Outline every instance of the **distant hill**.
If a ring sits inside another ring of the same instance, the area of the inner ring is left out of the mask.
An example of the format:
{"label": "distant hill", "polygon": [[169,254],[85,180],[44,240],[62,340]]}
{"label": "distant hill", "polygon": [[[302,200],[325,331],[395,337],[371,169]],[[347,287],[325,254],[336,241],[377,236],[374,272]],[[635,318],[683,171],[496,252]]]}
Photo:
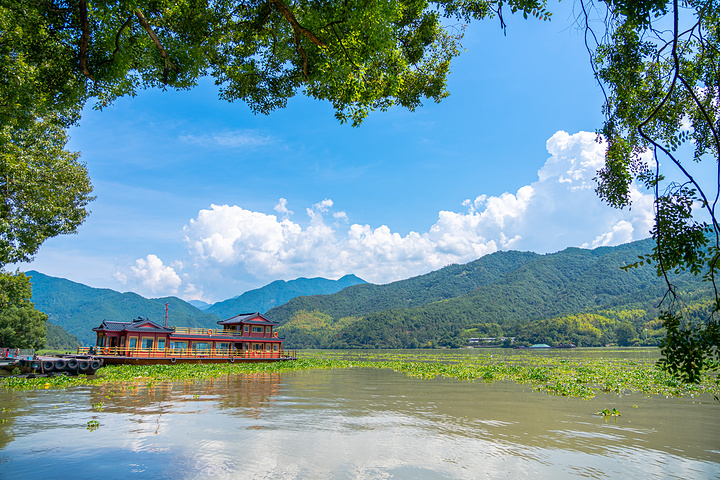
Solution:
{"label": "distant hill", "polygon": [[278,280],[258,289],[251,290],[231,299],[216,303],[203,311],[215,314],[223,318],[228,318],[243,312],[266,312],[272,308],[283,304],[297,297],[303,296],[335,293],[354,285],[367,283],[354,275],[348,274],[337,280],[331,280],[323,278],[300,278],[289,281]]}
{"label": "distant hill", "polygon": [[77,337],[77,336],[69,334],[63,327],[53,324],[46,320],[46,344],[44,348],[55,350],[60,350],[75,351],[81,343]]}
{"label": "distant hill", "polygon": [[48,276],[35,271],[30,271],[25,273],[31,278],[34,307],[49,315],[49,321],[64,328],[69,334],[74,335],[85,345],[94,344],[96,336],[91,329],[99,325],[103,320],[126,321],[139,316],[148,317],[155,322],[164,323],[165,313],[165,304],[169,302],[169,325],[202,328],[215,328],[220,317],[210,313],[203,312],[184,301],[175,297],[148,299],[134,293],[120,293],[113,290],[94,288],[64,279]]}
{"label": "distant hill", "polygon": [[186,302],[193,306],[203,311],[207,310],[208,308],[212,306],[212,304],[203,301],[197,300],[193,300]]}
{"label": "distant hill", "polygon": [[[570,248],[550,255],[516,252],[497,252],[465,265],[455,265],[424,275],[386,285],[365,285],[349,288],[334,295],[298,298],[268,312],[266,317],[283,323],[279,331],[287,337],[287,347],[354,348],[412,348],[420,346],[459,345],[463,330],[482,324],[494,324],[511,333],[530,323],[562,316],[603,309],[641,309],[644,313],[636,321],[649,321],[642,316],[656,307],[665,287],[651,266],[645,265],[625,271],[620,267],[636,262],[639,255],[648,253],[652,247],[651,239],[613,247],[604,247],[593,250]],[[681,290],[698,293],[700,299],[706,286],[697,278],[688,273],[674,279]]]}

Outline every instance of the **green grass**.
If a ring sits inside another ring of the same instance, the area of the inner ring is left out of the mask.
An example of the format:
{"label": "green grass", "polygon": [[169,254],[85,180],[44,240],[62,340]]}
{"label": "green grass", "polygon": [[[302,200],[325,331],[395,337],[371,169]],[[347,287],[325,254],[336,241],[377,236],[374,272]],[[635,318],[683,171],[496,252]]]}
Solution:
{"label": "green grass", "polygon": [[600,358],[567,358],[523,354],[502,356],[423,352],[374,353],[362,352],[349,354],[345,352],[302,352],[302,357],[295,361],[266,363],[197,365],[193,364],[141,366],[109,366],[99,370],[96,376],[58,377],[28,379],[22,378],[10,378],[0,381],[0,387],[22,389],[65,388],[80,385],[93,385],[117,383],[128,383],[152,385],[162,382],[201,380],[233,375],[284,372],[317,369],[367,368],[392,370],[410,377],[428,379],[437,377],[480,382],[508,381],[528,385],[537,391],[559,396],[589,399],[599,394],[628,394],[678,396],[694,396],[702,394],[720,395],[720,384],[717,377],[706,376],[700,384],[689,384],[681,382],[659,368],[652,362],[624,359]]}

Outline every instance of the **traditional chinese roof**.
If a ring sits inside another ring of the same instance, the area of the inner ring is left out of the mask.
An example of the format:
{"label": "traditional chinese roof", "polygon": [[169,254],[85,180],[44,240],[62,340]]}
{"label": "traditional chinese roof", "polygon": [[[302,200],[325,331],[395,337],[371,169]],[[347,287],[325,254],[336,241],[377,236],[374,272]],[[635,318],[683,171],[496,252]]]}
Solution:
{"label": "traditional chinese roof", "polygon": [[254,313],[242,313],[228,319],[216,322],[220,325],[250,324],[257,325],[278,325],[278,323],[270,320],[262,316],[258,311]]}
{"label": "traditional chinese roof", "polygon": [[120,332],[124,331],[129,332],[142,332],[165,333],[172,333],[174,329],[161,326],[145,318],[140,317],[129,322],[121,322],[104,320],[100,326],[92,329],[94,331],[107,331]]}

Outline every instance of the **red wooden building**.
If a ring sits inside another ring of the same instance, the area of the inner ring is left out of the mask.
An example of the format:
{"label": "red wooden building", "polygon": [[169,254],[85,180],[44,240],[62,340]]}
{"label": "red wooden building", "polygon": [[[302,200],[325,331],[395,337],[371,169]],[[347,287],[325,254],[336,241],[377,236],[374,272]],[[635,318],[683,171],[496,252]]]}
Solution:
{"label": "red wooden building", "polygon": [[106,364],[134,363],[139,364],[189,362],[223,362],[239,360],[249,361],[270,360],[282,360],[294,357],[286,354],[283,349],[283,340],[273,331],[277,324],[258,313],[245,313],[217,322],[223,328],[215,329],[197,329],[181,327],[168,328],[157,324],[146,318],[140,317],[129,322],[103,321],[99,327],[93,328],[97,335],[96,346],[83,350],[102,358]]}

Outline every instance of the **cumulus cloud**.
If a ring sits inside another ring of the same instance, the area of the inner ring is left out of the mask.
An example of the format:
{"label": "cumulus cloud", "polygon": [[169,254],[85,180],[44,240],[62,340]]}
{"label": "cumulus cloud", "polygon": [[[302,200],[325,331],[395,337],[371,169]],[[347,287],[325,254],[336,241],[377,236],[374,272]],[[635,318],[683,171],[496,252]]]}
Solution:
{"label": "cumulus cloud", "polygon": [[[182,280],[173,267],[164,265],[161,259],[155,255],[149,254],[145,258],[137,259],[134,266],[129,267],[134,281],[138,283],[145,294],[150,294],[156,296],[173,295],[177,294],[179,288],[182,283]],[[125,274],[118,272],[118,276],[123,276],[127,281],[127,277]]]}
{"label": "cumulus cloud", "polygon": [[186,143],[200,145],[206,147],[245,148],[253,148],[271,144],[274,140],[269,136],[265,136],[254,130],[241,130],[239,131],[229,131],[198,135],[180,135],[180,140]]}
{"label": "cumulus cloud", "polygon": [[225,268],[236,273],[238,268],[260,279],[291,278],[316,275],[334,277],[352,272],[372,282],[388,282],[427,272],[452,263],[467,262],[501,249],[517,249],[545,252],[557,251],[568,246],[592,247],[618,244],[648,236],[652,220],[652,197],[633,189],[633,210],[619,211],[602,204],[594,192],[596,171],[603,165],[604,146],[597,143],[595,133],[582,132],[572,135],[560,130],[546,142],[550,156],[538,172],[538,180],[513,192],[506,192],[498,196],[481,195],[463,202],[466,211],[440,211],[436,222],[425,232],[411,232],[404,236],[392,231],[390,227],[353,224],[346,226],[325,223],[326,216],[348,221],[346,212],[333,212],[334,202],[327,198],[306,209],[308,220],[304,225],[288,220],[287,202],[282,198],[275,208],[284,218],[248,210],[236,205],[214,205],[201,211],[185,228],[187,246],[199,267]]}
{"label": "cumulus cloud", "polygon": [[287,200],[284,198],[280,198],[277,205],[274,208],[274,210],[281,214],[285,216],[289,216],[294,214],[294,212],[288,209],[287,206]]}

